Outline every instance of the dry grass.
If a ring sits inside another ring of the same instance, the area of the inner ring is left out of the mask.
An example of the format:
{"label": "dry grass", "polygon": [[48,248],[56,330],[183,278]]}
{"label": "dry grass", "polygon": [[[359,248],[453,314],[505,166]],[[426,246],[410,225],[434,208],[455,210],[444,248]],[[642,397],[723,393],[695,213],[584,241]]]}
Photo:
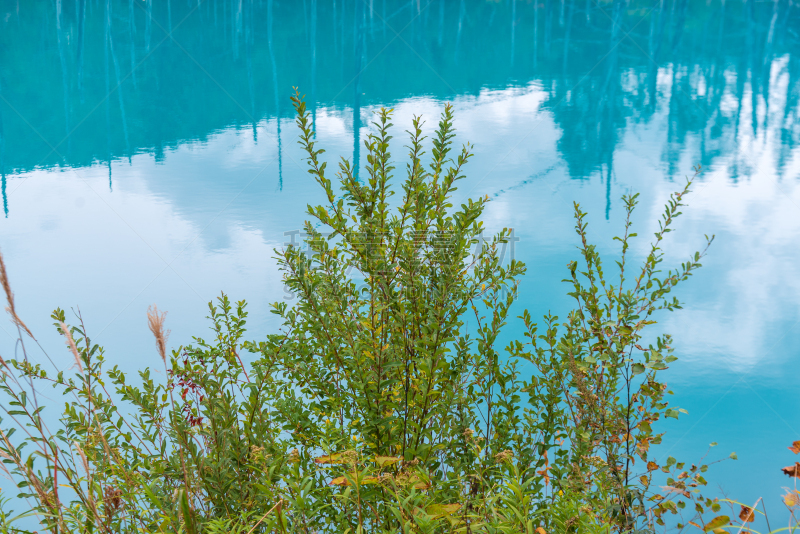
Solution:
{"label": "dry grass", "polygon": [[78,350],[70,331],[66,324],[60,321],[59,325],[61,330],[66,338],[66,342],[69,348],[75,359],[78,369],[83,373],[84,371]]}
{"label": "dry grass", "polygon": [[29,335],[33,339],[35,339],[33,335],[29,329],[19,317],[17,314],[15,307],[14,296],[9,284],[7,272],[2,253],[0,251],[0,282],[6,295],[8,305],[6,309],[12,317],[12,321]]}
{"label": "dry grass", "polygon": [[148,308],[147,314],[148,322],[148,327],[155,337],[157,349],[164,363],[166,364],[166,344],[170,332],[164,330],[164,324],[167,312],[160,312],[155,304]]}

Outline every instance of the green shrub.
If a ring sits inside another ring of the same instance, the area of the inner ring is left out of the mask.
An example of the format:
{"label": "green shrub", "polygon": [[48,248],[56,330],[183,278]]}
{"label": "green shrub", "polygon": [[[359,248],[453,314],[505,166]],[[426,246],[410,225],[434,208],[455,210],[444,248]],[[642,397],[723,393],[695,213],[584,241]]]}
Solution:
{"label": "green shrub", "polygon": [[[589,244],[585,214],[575,205],[580,261],[568,265],[575,308],[563,321],[547,315],[542,330],[523,312],[524,337],[504,348],[498,345],[525,268],[519,261],[502,262],[501,248],[511,235],[507,229],[485,242],[480,218],[488,198],[453,206],[451,199],[471,154],[469,145],[453,153],[453,110],[445,106],[426,166],[421,118],[412,121],[405,178],[399,191],[392,188],[393,166],[389,149],[392,110],[381,109],[365,144],[368,163],[360,178],[347,160],[340,161],[336,191],[321,155],[304,101],[293,98],[310,173],[326,195],[326,206],[309,206],[307,251],[292,247],[275,252],[287,285],[298,298],[296,305],[274,304],[283,328],[259,342],[245,340],[246,304],[223,297],[209,305],[213,336],[168,353],[163,314],[152,308],[147,316],[169,380],[157,381],[147,368],[132,382],[115,366],[108,369],[103,349],[92,343],[82,320],[70,327],[60,308],[52,316],[76,361],[76,373],[51,375],[26,359],[4,361],[0,385],[9,401],[2,405],[8,416],[0,445],[4,464],[44,530],[61,533],[94,532],[370,532],[483,532],[487,533],[624,532],[651,530],[667,514],[719,505],[699,495],[706,466],[688,468],[671,458],[658,466],[650,450],[662,438],[653,425],[682,411],[668,404],[660,374],[674,358],[668,335],[641,346],[657,311],[680,308],[671,291],[699,266],[699,252],[677,270],[661,272],[662,246],[692,182],[670,198],[648,256],[633,273],[627,263],[636,196],[625,197],[627,217],[614,279],[608,278],[595,247]],[[57,430],[50,433],[43,422],[35,387],[49,383],[68,399]],[[21,340],[28,330],[16,314],[4,267],[3,283]],[[653,491],[654,474],[663,471],[667,490]],[[10,512],[0,516],[4,531],[16,532]]]}

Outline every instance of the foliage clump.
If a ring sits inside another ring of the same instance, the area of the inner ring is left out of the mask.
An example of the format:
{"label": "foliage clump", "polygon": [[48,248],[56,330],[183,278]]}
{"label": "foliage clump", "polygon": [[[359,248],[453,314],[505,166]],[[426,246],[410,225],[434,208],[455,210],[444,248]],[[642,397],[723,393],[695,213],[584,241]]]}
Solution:
{"label": "foliage clump", "polygon": [[[283,329],[261,341],[246,340],[246,302],[232,303],[225,294],[209,307],[213,336],[167,353],[164,315],[153,309],[147,316],[169,379],[158,381],[147,368],[133,382],[114,365],[109,370],[103,348],[92,343],[82,319],[70,327],[63,309],[52,316],[76,361],[75,372],[52,375],[26,359],[4,361],[0,386],[9,401],[2,404],[8,416],[0,440],[4,463],[43,530],[61,533],[116,532],[415,532],[547,533],[552,532],[632,532],[664,525],[664,515],[689,510],[693,516],[720,505],[699,495],[706,466],[686,466],[671,458],[657,463],[651,447],[661,441],[655,424],[682,411],[665,401],[669,393],[658,377],[674,359],[670,336],[644,339],[657,311],[680,308],[671,291],[700,267],[700,252],[676,270],[661,272],[662,247],[692,182],[670,198],[645,262],[632,273],[628,263],[635,195],[624,198],[627,215],[616,274],[610,278],[587,234],[586,214],[574,205],[580,259],[567,265],[575,307],[564,320],[548,314],[541,328],[523,311],[524,336],[502,348],[498,340],[508,320],[525,266],[517,261],[503,262],[502,248],[512,234],[507,228],[486,241],[480,217],[489,199],[470,200],[456,208],[451,200],[471,154],[469,145],[454,153],[453,109],[446,105],[426,157],[422,119],[412,120],[405,177],[399,192],[392,187],[394,168],[389,150],[392,110],[380,109],[365,144],[368,162],[362,174],[342,159],[334,189],[303,100],[293,98],[310,174],[325,194],[325,205],[308,207],[306,250],[296,247],[275,251],[288,288],[298,297],[296,305],[274,304]],[[49,383],[68,399],[57,429],[52,433],[42,419],[36,388]],[[7,512],[0,517],[5,532],[23,532]],[[29,333],[17,317],[20,339]]]}

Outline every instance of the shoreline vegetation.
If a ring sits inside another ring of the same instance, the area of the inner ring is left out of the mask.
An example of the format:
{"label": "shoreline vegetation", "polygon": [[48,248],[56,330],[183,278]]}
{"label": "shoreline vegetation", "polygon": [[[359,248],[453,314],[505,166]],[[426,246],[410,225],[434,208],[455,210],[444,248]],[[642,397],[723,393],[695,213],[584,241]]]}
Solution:
{"label": "shoreline vegetation", "polygon": [[[659,312],[681,309],[673,290],[695,272],[714,237],[678,268],[663,270],[664,243],[690,192],[692,180],[669,198],[644,262],[634,266],[628,252],[635,234],[631,220],[639,195],[623,197],[627,216],[619,238],[620,253],[609,269],[591,243],[586,214],[574,204],[579,259],[568,264],[565,279],[575,307],[566,317],[546,316],[538,324],[523,310],[521,335],[506,346],[499,346],[525,266],[516,260],[504,263],[500,250],[512,234],[509,228],[483,242],[481,217],[488,197],[455,206],[450,202],[472,153],[470,144],[456,150],[453,107],[445,106],[432,140],[422,136],[423,120],[416,116],[408,132],[405,174],[399,189],[393,187],[395,167],[390,152],[392,109],[378,111],[365,144],[368,155],[362,171],[343,158],[331,180],[304,100],[298,92],[292,98],[310,175],[326,195],[326,205],[308,207],[306,251],[294,246],[275,252],[286,285],[297,297],[294,305],[274,304],[283,328],[260,342],[246,339],[247,303],[222,296],[208,307],[213,337],[170,351],[165,313],[152,306],[147,318],[168,378],[160,381],[146,368],[133,380],[122,373],[92,340],[83,319],[56,309],[51,316],[75,361],[73,369],[53,375],[27,358],[34,337],[18,314],[1,255],[0,276],[24,358],[0,361],[3,417],[0,432],[2,467],[20,491],[17,497],[2,495],[1,532],[104,533],[180,532],[185,533],[521,533],[525,534],[655,532],[669,527],[710,532],[750,532],[765,508],[706,496],[708,464],[658,458],[654,449],[661,441],[660,422],[686,412],[673,404],[662,375],[676,359],[670,336],[651,333]],[[63,393],[67,402],[54,433],[43,420],[37,389],[47,385]],[[792,522],[771,532],[800,530],[799,463],[782,469],[796,483],[783,497]],[[789,448],[800,454],[800,440]]]}

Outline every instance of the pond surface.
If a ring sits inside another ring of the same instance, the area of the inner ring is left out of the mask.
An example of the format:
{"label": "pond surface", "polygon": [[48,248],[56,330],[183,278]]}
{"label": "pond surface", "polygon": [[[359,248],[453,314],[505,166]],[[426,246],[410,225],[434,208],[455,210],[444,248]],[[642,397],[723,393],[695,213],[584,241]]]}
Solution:
{"label": "pond surface", "polygon": [[[176,346],[205,333],[206,303],[221,291],[249,301],[251,338],[260,338],[277,328],[267,304],[287,298],[272,254],[301,229],[306,205],[324,201],[302,164],[289,99],[294,85],[306,94],[317,123],[318,140],[332,163],[339,154],[362,162],[361,143],[369,131],[372,112],[382,105],[394,107],[398,156],[405,156],[401,136],[415,113],[426,116],[431,130],[445,101],[454,103],[459,140],[475,143],[475,154],[455,201],[489,194],[487,229],[515,228],[514,257],[528,264],[517,309],[564,314],[571,306],[563,283],[567,262],[577,258],[572,217],[573,200],[589,213],[590,231],[610,266],[617,250],[611,238],[622,230],[622,194],[641,192],[637,221],[640,237],[633,251],[641,259],[668,194],[680,188],[696,164],[704,167],[668,245],[666,264],[674,267],[704,245],[704,233],[717,235],[702,270],[680,289],[685,309],[661,318],[660,329],[673,334],[679,360],[665,376],[688,415],[663,427],[669,432],[659,453],[697,462],[712,441],[719,442],[709,460],[737,451],[740,460],[715,466],[707,477],[723,494],[750,503],[763,495],[771,512],[778,512],[781,487],[791,483],[778,469],[797,459],[785,447],[800,436],[797,377],[800,362],[800,6],[786,1],[740,1],[454,0],[129,0],[0,1],[0,169],[3,175],[0,238],[19,312],[56,363],[68,368],[70,359],[48,316],[53,308],[78,308],[111,361],[130,371],[159,363],[144,315],[152,302],[169,311],[170,342]],[[7,358],[16,350],[11,325],[1,322],[0,353]]]}

